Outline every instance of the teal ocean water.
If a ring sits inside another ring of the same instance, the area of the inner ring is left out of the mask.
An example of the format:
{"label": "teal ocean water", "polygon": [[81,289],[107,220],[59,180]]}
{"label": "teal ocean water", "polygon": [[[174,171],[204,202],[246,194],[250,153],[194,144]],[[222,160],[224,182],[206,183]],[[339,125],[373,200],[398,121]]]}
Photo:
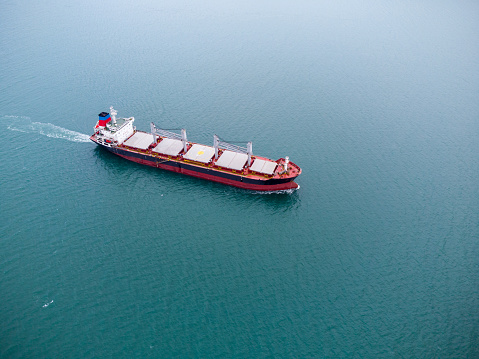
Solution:
{"label": "teal ocean water", "polygon": [[[479,3],[475,1],[262,1],[63,1],[8,1],[0,1],[0,268],[0,358],[479,358]],[[113,105],[121,116],[135,116],[137,129],[148,130],[151,120],[165,128],[186,127],[190,140],[211,145],[214,132],[225,139],[252,140],[255,153],[275,159],[288,156],[304,170],[293,193],[256,193],[141,166],[103,151],[88,140],[99,113]]]}

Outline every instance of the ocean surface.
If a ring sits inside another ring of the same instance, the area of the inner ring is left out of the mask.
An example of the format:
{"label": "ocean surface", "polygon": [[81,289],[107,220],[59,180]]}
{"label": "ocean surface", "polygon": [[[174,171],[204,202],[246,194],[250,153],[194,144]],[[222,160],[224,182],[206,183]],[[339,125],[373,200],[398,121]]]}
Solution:
{"label": "ocean surface", "polygon": [[[288,1],[284,0],[200,1],[59,1],[0,0],[0,358],[479,358],[479,3],[475,1]],[[297,181],[301,189],[284,193],[260,193],[243,190],[134,164],[98,148],[88,139],[100,113],[112,106],[123,116],[135,116],[137,129],[148,131],[151,120],[163,128],[186,128],[191,141],[212,145],[214,133],[228,140],[253,141],[254,153],[275,159],[286,156],[304,169]]]}

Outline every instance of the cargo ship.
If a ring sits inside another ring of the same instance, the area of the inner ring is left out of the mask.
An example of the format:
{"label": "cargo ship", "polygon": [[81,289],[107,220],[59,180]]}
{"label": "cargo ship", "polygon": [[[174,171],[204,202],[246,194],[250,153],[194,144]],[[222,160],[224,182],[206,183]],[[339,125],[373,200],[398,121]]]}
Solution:
{"label": "cargo ship", "polygon": [[294,181],[301,173],[301,169],[286,156],[275,161],[252,154],[252,142],[246,142],[246,148],[234,143],[221,140],[217,135],[213,135],[213,147],[188,141],[185,129],[160,129],[152,122],[150,126],[151,132],[138,131],[134,125],[135,117],[123,118],[117,118],[117,112],[110,106],[110,112],[101,112],[93,134],[89,139],[109,151],[128,160],[150,166],[249,190],[260,191],[278,191],[298,188],[298,184]]}

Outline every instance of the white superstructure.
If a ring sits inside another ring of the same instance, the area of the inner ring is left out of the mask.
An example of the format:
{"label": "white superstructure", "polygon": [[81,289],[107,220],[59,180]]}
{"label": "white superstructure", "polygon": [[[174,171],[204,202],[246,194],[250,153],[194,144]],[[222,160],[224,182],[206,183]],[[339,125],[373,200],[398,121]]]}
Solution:
{"label": "white superstructure", "polygon": [[135,129],[133,125],[134,121],[134,117],[126,118],[116,118],[117,112],[111,106],[110,111],[112,116],[111,119],[105,120],[100,119],[95,128],[95,131],[97,134],[98,139],[107,145],[117,145],[123,143],[127,139],[134,133]]}

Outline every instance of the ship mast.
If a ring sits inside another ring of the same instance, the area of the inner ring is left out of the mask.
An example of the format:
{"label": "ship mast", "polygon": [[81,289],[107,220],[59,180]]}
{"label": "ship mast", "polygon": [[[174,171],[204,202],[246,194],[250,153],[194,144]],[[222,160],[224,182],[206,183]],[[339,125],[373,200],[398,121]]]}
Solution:
{"label": "ship mast", "polygon": [[117,112],[118,111],[114,110],[113,106],[110,106],[110,113],[112,120],[113,124],[116,125],[116,118]]}

